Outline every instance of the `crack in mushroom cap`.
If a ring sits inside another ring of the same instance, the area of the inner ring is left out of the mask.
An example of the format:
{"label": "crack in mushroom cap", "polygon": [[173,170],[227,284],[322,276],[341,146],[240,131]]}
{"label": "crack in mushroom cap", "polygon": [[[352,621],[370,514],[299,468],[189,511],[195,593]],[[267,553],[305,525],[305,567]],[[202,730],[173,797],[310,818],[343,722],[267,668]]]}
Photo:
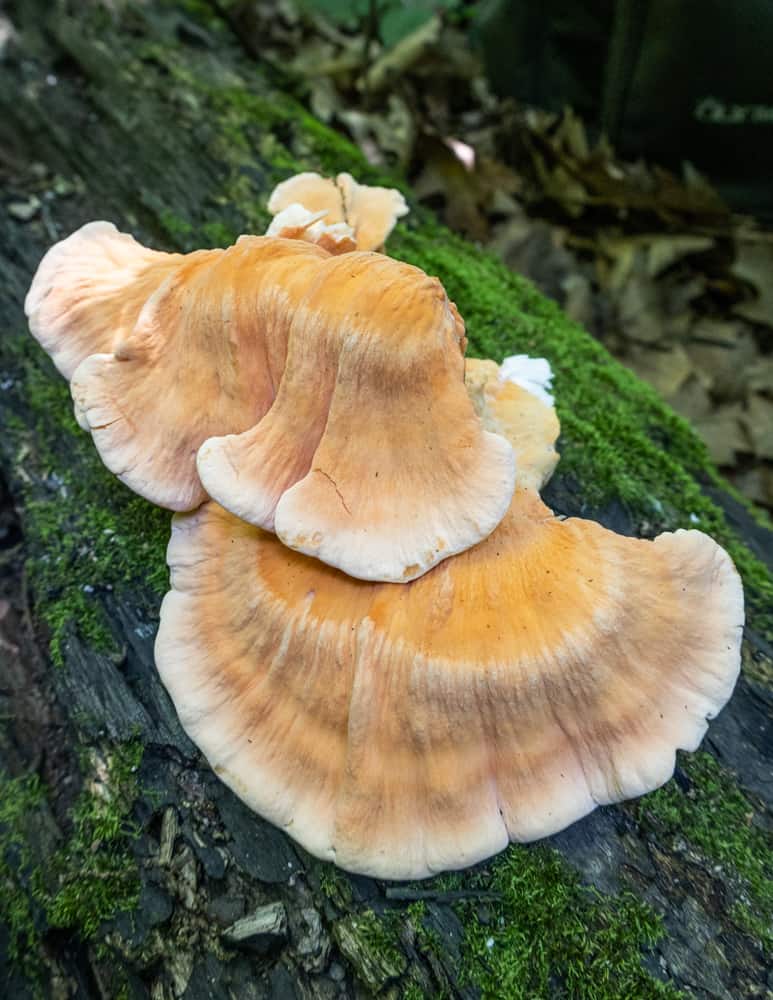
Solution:
{"label": "crack in mushroom cap", "polygon": [[384,256],[358,252],[327,259],[319,269],[323,276],[298,305],[291,323],[285,371],[271,410],[255,427],[242,434],[211,438],[198,452],[198,470],[208,494],[241,518],[276,533],[284,544],[363,579],[403,582],[420,576],[438,562],[479,542],[494,529],[506,512],[514,488],[515,470],[512,449],[506,439],[483,429],[464,387],[463,324],[440,284],[416,268]]}
{"label": "crack in mushroom cap", "polygon": [[350,870],[384,878],[417,878],[475,863],[514,841],[531,841],[559,831],[599,805],[640,795],[664,783],[673,772],[676,748],[695,750],[712,718],[730,697],[739,669],[743,600],[739,577],[726,553],[706,534],[682,530],[648,541],[620,537],[590,521],[555,518],[531,490],[517,490],[506,518],[489,538],[408,585],[363,583],[291,550],[212,503],[174,519],[168,554],[172,588],[163,601],[156,650],[157,666],[186,730],[219,775],[249,806],[286,831],[312,853]]}
{"label": "crack in mushroom cap", "polygon": [[148,294],[133,329],[113,342],[113,353],[98,353],[86,358],[72,375],[71,388],[79,421],[91,434],[104,464],[132,489],[152,502],[177,510],[191,509],[207,498],[196,469],[196,454],[203,441],[215,434],[245,431],[261,419],[271,406],[285,366],[289,318],[295,302],[317,278],[319,264],[329,255],[311,243],[262,237],[243,237],[227,250],[204,250],[179,257],[175,268],[158,276],[152,293]]}
{"label": "crack in mushroom cap", "polygon": [[313,213],[324,212],[328,224],[345,223],[354,231],[358,250],[379,250],[392,231],[397,220],[408,213],[409,209],[402,194],[394,189],[357,184],[349,173],[339,173],[335,179],[321,177],[318,173],[304,172],[281,182],[273,191],[268,202],[268,210],[276,215],[295,203]]}
{"label": "crack in mushroom cap", "polygon": [[49,249],[40,262],[25,300],[25,310],[31,332],[50,356],[61,374],[69,380],[78,365],[91,354],[109,352],[116,340],[130,333],[146,300],[170,272],[180,264],[183,255],[154,251],[144,247],[130,235],[119,232],[111,222],[95,221],[85,225]]}

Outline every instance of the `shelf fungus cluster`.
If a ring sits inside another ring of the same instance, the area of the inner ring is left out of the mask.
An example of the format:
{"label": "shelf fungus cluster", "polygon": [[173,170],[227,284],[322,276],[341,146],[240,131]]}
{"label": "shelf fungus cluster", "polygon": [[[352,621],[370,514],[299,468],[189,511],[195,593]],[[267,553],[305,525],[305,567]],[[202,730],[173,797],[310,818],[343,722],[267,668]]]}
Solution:
{"label": "shelf fungus cluster", "polygon": [[482,860],[512,841],[530,841],[556,832],[601,805],[644,794],[670,777],[677,748],[693,750],[732,691],[739,668],[743,602],[740,580],[727,554],[705,533],[679,530],[648,541],[621,537],[591,521],[555,517],[538,495],[557,463],[558,419],[533,363],[465,360],[465,325],[437,279],[377,252],[406,206],[398,193],[305,173],[278,186],[268,204],[275,218],[266,237],[242,236],[233,247],[181,255],[149,251],[104,221],[88,224],[48,252],[35,277],[26,303],[31,330],[70,382],[77,415],[110,470],[146,498],[176,511],[168,553],[172,587],[162,603],[156,662],[184,726],[223,780],[246,802],[313,852],[347,869],[389,878],[415,878]]}

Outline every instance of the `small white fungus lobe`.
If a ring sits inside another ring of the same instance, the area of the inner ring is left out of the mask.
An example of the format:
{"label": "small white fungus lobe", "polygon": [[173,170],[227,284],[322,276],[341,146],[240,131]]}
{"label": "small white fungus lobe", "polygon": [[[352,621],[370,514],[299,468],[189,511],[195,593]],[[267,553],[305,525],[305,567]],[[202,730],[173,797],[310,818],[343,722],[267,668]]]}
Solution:
{"label": "small white fungus lobe", "polygon": [[551,392],[553,375],[550,363],[545,358],[533,358],[526,355],[516,355],[505,358],[500,367],[500,379],[512,382],[534,395],[547,405],[552,406],[554,402],[554,397]]}
{"label": "small white fungus lobe", "polygon": [[317,242],[326,233],[337,239],[349,237],[354,239],[354,230],[346,223],[342,222],[327,224],[322,221],[327,213],[323,211],[314,213],[307,209],[299,203],[292,203],[275,216],[266,231],[266,236],[279,236],[284,229],[300,227],[305,227],[305,234],[309,242]]}

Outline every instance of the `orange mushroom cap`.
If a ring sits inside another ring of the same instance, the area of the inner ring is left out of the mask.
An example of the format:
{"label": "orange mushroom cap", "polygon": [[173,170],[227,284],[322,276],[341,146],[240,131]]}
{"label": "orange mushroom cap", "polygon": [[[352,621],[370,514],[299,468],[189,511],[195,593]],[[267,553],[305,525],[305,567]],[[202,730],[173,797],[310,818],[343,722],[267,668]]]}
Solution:
{"label": "orange mushroom cap", "polygon": [[185,728],[222,779],[249,805],[317,855],[352,871],[388,878],[417,878],[472,864],[502,849],[509,840],[529,841],[557,832],[600,805],[638,796],[661,785],[673,772],[676,748],[695,750],[712,718],[729,698],[738,672],[743,609],[741,583],[729,557],[713,540],[698,531],[680,531],[648,541],[620,537],[588,520],[554,518],[533,491],[518,489],[506,518],[486,540],[406,585],[363,583],[291,550],[212,503],[175,519],[168,554],[172,589],[163,600],[156,663]]}
{"label": "orange mushroom cap", "polygon": [[494,529],[506,512],[513,491],[515,471],[511,446],[504,438],[484,430],[464,389],[463,326],[439,282],[413,267],[384,256],[357,252],[327,259],[319,266],[320,279],[298,305],[291,322],[285,371],[273,405],[264,419],[247,432],[206,441],[198,454],[198,471],[209,495],[244,520],[276,533],[283,543],[363,579],[402,582],[419,576],[438,562],[477,543]]}
{"label": "orange mushroom cap", "polygon": [[191,509],[207,498],[195,467],[196,452],[204,440],[217,433],[243,431],[261,420],[272,404],[284,368],[292,303],[315,278],[318,265],[329,255],[306,242],[244,236],[228,250],[203,250],[180,257],[177,266],[161,279],[143,305],[133,329],[113,343],[113,352],[92,354],[74,371],[70,386],[80,423],[89,429],[103,462],[131,489],[155,503],[177,510]]}
{"label": "orange mushroom cap", "polygon": [[58,370],[69,380],[79,364],[89,355],[110,351],[116,340],[130,333],[146,300],[164,279],[183,259],[181,255],[154,251],[142,246],[131,235],[120,233],[111,222],[95,221],[85,225],[49,249],[39,264],[25,301],[25,309],[31,332],[51,357]]}
{"label": "orange mushroom cap", "polygon": [[[210,495],[241,517],[279,534],[284,543],[366,579],[407,580],[485,537],[503,517],[515,487],[512,449],[505,439],[484,430],[464,389],[464,325],[439,283],[416,268],[378,254],[357,252],[335,257],[307,241],[243,236],[232,248],[181,255],[154,254],[105,223],[71,237],[72,263],[65,240],[40,271],[60,270],[55,288],[93,256],[94,236],[109,242],[109,260],[125,255],[115,274],[103,266],[95,283],[81,287],[62,327],[53,313],[45,336],[59,345],[76,338],[69,316],[76,316],[89,336],[77,342],[78,356],[91,349],[72,374],[71,389],[79,422],[89,431],[104,462],[125,484],[151,501],[176,510],[192,509]],[[41,297],[35,279],[32,316]]]}
{"label": "orange mushroom cap", "polygon": [[312,213],[324,212],[324,221],[328,224],[346,223],[354,232],[357,250],[377,250],[382,247],[399,218],[407,214],[409,209],[402,194],[394,189],[359,184],[347,173],[338,174],[336,178],[324,178],[314,172],[304,172],[282,182],[273,190],[268,203],[269,211],[275,215],[297,204]]}

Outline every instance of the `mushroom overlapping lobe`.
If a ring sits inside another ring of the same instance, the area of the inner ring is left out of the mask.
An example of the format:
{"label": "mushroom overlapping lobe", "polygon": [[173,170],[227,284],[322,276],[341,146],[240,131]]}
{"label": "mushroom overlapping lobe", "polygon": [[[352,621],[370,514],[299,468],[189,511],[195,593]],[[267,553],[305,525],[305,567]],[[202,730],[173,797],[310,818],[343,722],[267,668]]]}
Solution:
{"label": "mushroom overlapping lobe", "polygon": [[501,436],[485,431],[464,388],[463,325],[438,281],[413,267],[378,255],[356,252],[324,261],[324,276],[300,303],[290,326],[287,362],[276,400],[265,418],[245,434],[208,440],[199,451],[198,470],[208,494],[243,519],[276,533],[283,543],[363,579],[403,582],[419,576],[436,563],[475,544],[491,532],[505,514],[514,488],[515,470],[511,445]]}
{"label": "mushroom overlapping lobe", "polygon": [[310,212],[323,213],[325,222],[329,224],[346,223],[354,232],[357,250],[380,250],[399,218],[407,214],[409,209],[401,193],[394,189],[359,184],[347,173],[338,174],[336,178],[324,178],[314,172],[305,172],[292,177],[281,183],[274,189],[268,203],[269,211],[276,215],[293,205],[299,205]]}
{"label": "mushroom overlapping lobe", "polygon": [[131,235],[120,233],[112,223],[99,221],[87,224],[51,248],[40,263],[25,301],[25,309],[31,332],[45,349],[62,375],[69,380],[79,363],[91,354],[110,351],[115,341],[131,332],[146,301],[164,279],[183,259],[182,255],[159,252],[144,248]]}
{"label": "mushroom overlapping lobe", "polygon": [[285,366],[290,315],[295,302],[316,277],[318,264],[328,255],[313,244],[248,236],[226,250],[200,251],[184,256],[170,273],[163,276],[142,307],[133,330],[115,340],[112,353],[91,354],[72,374],[71,389],[79,422],[90,430],[102,460],[126,485],[153,502],[177,510],[191,509],[207,497],[196,470],[195,459],[198,448],[212,434],[243,431],[262,419],[271,406]]}
{"label": "mushroom overlapping lobe", "polygon": [[620,537],[590,521],[554,518],[532,490],[517,490],[506,518],[486,540],[406,585],[360,582],[282,545],[275,537],[234,517],[213,502],[175,520],[168,554],[173,588],[163,601],[155,659],[184,726],[218,773],[252,808],[283,828],[313,853],[354,871],[390,878],[412,878],[469,865],[503,848],[509,840],[528,841],[554,833],[602,804],[640,795],[662,784],[673,772],[675,749],[696,749],[710,719],[729,698],[738,672],[743,603],[739,578],[727,554],[702,532],[681,531],[648,541]]}
{"label": "mushroom overlapping lobe", "polygon": [[[407,581],[488,535],[504,515],[515,487],[512,449],[504,438],[484,430],[464,389],[464,324],[438,281],[412,266],[369,251],[332,256],[313,243],[270,237],[242,237],[230,249],[157,256],[107,225],[108,235],[130,263],[100,273],[100,289],[86,289],[77,311],[92,339],[91,350],[72,373],[71,388],[78,420],[91,434],[104,463],[128,486],[151,501],[175,510],[190,510],[210,495],[247,521],[276,532],[285,543],[364,579]],[[63,283],[73,267],[65,240],[40,271],[60,269]],[[119,288],[126,304],[119,324],[97,290]],[[102,224],[84,229],[71,251],[78,257],[88,230],[102,239],[107,233]],[[33,304],[39,300],[39,278],[33,282]],[[67,324],[59,339],[71,335]]]}

